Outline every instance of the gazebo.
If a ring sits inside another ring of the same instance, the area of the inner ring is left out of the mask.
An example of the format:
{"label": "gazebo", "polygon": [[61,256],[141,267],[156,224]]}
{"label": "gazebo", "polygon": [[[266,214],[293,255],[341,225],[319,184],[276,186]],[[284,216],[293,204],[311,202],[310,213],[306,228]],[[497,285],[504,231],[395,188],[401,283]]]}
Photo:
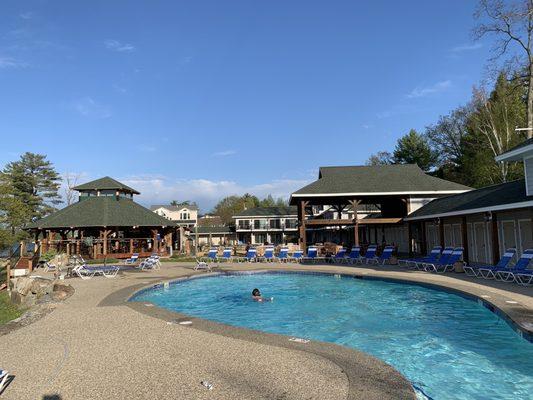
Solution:
{"label": "gazebo", "polygon": [[79,193],[79,201],[24,227],[33,236],[41,254],[52,249],[65,252],[69,255],[76,254],[95,259],[110,257],[117,258],[127,258],[133,253],[140,253],[141,257],[155,253],[166,254],[172,243],[176,227],[173,222],[134,202],[132,196],[141,194],[134,189],[110,177],[105,177],[74,187]]}
{"label": "gazebo", "polygon": [[[413,225],[404,223],[404,218],[422,206],[434,199],[471,190],[471,188],[426,174],[415,164],[400,165],[320,167],[317,180],[293,193],[289,204],[298,206],[299,243],[302,250],[307,246],[308,234],[317,230],[334,228],[339,232],[344,231],[349,243],[358,246],[363,243],[396,243],[410,253],[414,251],[415,237],[417,232],[413,232]],[[339,235],[337,243],[342,242]]]}

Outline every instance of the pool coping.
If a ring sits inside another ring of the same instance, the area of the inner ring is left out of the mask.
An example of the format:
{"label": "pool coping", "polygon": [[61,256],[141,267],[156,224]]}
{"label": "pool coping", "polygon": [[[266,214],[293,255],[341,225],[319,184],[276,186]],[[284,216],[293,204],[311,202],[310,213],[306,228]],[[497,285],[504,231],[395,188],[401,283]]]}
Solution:
{"label": "pool coping", "polygon": [[[193,273],[163,280],[159,279],[149,284],[143,283],[120,289],[112,293],[100,302],[99,307],[125,305],[142,314],[190,329],[195,329],[205,332],[254,343],[282,348],[311,354],[337,365],[348,379],[348,389],[347,400],[365,399],[374,400],[416,400],[416,395],[411,382],[392,366],[373,356],[361,351],[332,343],[312,340],[306,343],[290,340],[290,336],[268,333],[247,328],[233,326],[168,310],[146,301],[141,302],[129,301],[133,296],[156,287],[161,287],[166,283],[177,283],[189,280],[211,276],[234,275],[253,273],[269,273],[268,269],[255,271],[220,271],[209,273]],[[189,325],[180,325],[185,321],[191,321]],[[149,308],[144,304],[150,304]]]}

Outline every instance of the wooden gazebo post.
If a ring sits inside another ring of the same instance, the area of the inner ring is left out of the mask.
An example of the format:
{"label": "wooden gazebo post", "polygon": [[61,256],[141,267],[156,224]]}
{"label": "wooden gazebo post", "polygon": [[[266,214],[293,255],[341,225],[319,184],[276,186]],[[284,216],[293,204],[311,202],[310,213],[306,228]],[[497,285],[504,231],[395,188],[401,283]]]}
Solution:
{"label": "wooden gazebo post", "polygon": [[305,211],[305,207],[310,203],[307,201],[301,200],[298,207],[299,230],[300,249],[305,253],[306,249],[306,234]]}
{"label": "wooden gazebo post", "polygon": [[[360,204],[360,200],[350,200],[350,203],[352,207],[354,214],[353,223],[354,221],[354,246],[359,246],[360,244],[359,235],[359,231],[358,210],[358,205]],[[341,215],[339,215],[339,219],[341,219]]]}

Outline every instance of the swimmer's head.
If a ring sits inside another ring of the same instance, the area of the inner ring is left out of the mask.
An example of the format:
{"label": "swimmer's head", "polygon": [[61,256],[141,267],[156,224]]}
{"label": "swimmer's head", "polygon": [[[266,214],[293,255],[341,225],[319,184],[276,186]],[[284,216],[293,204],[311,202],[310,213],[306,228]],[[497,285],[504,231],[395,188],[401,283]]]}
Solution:
{"label": "swimmer's head", "polygon": [[259,289],[258,288],[254,288],[256,289],[253,289],[252,294],[252,296],[256,297],[261,296],[261,293]]}

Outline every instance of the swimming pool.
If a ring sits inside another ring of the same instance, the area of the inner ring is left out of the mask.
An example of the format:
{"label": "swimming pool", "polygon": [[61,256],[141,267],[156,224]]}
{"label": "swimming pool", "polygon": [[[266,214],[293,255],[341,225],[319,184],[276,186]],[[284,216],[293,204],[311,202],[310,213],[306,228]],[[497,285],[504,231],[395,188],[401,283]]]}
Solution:
{"label": "swimming pool", "polygon": [[[395,367],[426,395],[434,399],[530,399],[533,392],[533,344],[520,337],[505,321],[476,302],[457,295],[412,284],[395,283],[377,280],[365,280],[329,275],[255,273],[257,274],[223,275],[179,281],[166,288],[160,287],[141,292],[132,298],[133,301],[148,301],[167,309],[240,327],[336,343],[370,353]],[[257,286],[265,296],[274,296],[273,303],[259,303],[251,300],[250,293]]]}

